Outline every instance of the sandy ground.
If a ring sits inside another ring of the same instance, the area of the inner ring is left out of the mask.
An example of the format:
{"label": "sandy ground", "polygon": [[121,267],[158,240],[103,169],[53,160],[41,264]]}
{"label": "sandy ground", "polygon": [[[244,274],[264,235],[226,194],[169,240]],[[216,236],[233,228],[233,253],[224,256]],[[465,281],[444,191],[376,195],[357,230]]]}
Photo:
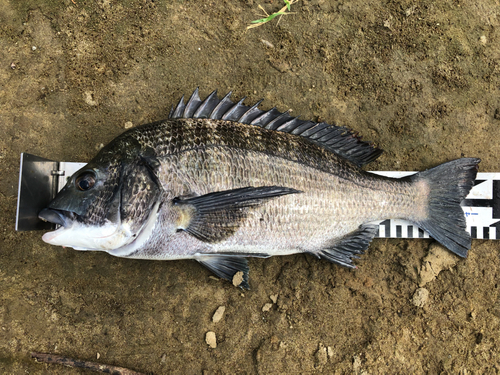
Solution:
{"label": "sandy ground", "polygon": [[[58,0],[0,0],[0,249],[0,372],[7,374],[79,374],[87,371],[34,363],[30,351],[46,352],[117,365],[153,374],[355,373],[360,374],[498,374],[500,370],[500,263],[498,242],[474,240],[467,260],[451,257],[431,240],[374,240],[355,272],[303,255],[250,260],[252,290],[243,292],[229,283],[212,278],[208,270],[191,261],[156,262],[121,259],[102,253],[88,253],[48,246],[41,241],[42,232],[14,232],[19,155],[24,151],[56,160],[86,161],[124,129],[127,122],[137,125],[166,118],[173,102],[199,85],[201,93],[234,91],[235,98],[248,97],[247,104],[264,97],[263,108],[277,107],[305,118],[331,121],[354,129],[387,151],[369,168],[375,170],[421,170],[464,155],[481,157],[481,172],[500,171],[500,4],[498,0],[450,1],[304,0],[293,6],[295,14],[245,33],[245,25],[259,17],[258,3],[271,12],[283,6],[279,1]],[[206,332],[215,332],[216,349],[206,344]],[[226,308],[219,322],[211,320],[220,305]]]}

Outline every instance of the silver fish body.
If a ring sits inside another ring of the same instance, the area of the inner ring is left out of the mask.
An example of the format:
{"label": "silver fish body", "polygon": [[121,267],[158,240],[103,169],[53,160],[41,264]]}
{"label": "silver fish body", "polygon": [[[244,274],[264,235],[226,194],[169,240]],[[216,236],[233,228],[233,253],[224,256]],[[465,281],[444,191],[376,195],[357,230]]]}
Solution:
{"label": "silver fish body", "polygon": [[465,257],[471,242],[460,205],[472,186],[480,159],[468,158],[459,159],[407,178],[391,179],[365,172],[360,167],[378,156],[381,151],[357,138],[346,128],[297,120],[274,109],[267,112],[233,103],[226,97],[220,100],[213,94],[201,102],[196,91],[186,105],[181,101],[168,120],[131,129],[112,141],[86,166],[76,173],[47,209],[40,213],[41,218],[63,225],[57,230],[44,235],[45,242],[87,250],[102,250],[116,256],[144,259],[196,259],[220,276],[230,280],[239,271],[244,272],[241,286],[248,287],[248,268],[244,257],[253,256],[264,257],[305,252],[353,268],[353,260],[366,249],[377,230],[376,222],[390,218],[406,219],[422,227],[453,252]]}

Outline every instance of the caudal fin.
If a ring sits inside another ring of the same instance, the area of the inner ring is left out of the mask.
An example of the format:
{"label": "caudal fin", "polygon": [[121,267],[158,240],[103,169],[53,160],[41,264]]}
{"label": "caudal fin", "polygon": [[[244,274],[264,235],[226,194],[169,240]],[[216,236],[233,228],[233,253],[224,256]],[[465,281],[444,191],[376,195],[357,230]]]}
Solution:
{"label": "caudal fin", "polygon": [[428,214],[426,219],[417,222],[415,223],[425,230],[435,239],[455,254],[465,258],[471,246],[471,239],[470,235],[466,230],[466,223],[463,210],[460,205],[461,201],[466,197],[473,185],[477,172],[480,159],[476,158],[462,158],[445,163],[433,168],[419,173],[410,177],[411,181],[425,181],[429,189],[429,199]]}

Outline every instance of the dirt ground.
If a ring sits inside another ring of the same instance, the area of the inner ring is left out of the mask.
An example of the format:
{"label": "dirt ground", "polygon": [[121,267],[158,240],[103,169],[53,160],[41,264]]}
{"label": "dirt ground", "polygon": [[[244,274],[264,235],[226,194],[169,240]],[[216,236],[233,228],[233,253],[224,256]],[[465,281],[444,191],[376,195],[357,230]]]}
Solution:
{"label": "dirt ground", "polygon": [[[172,103],[199,86],[203,96],[217,88],[221,95],[232,89],[237,100],[248,95],[247,104],[264,97],[263,108],[291,109],[302,118],[334,122],[354,129],[387,151],[368,168],[374,170],[421,170],[461,156],[481,157],[481,172],[500,172],[500,4],[498,0],[459,1],[304,0],[292,6],[295,13],[253,30],[244,31],[249,22],[260,17],[259,4],[271,13],[284,6],[280,1],[50,0],[0,0],[0,257],[0,373],[5,374],[83,374],[89,371],[36,363],[29,357],[32,350],[127,367],[144,373],[165,374],[258,374],[296,373],[375,374],[500,374],[500,243],[474,239],[468,260],[452,258],[431,240],[374,240],[354,271],[303,255],[250,260],[250,292],[211,277],[211,273],[193,261],[139,261],[115,258],[104,253],[82,252],[50,246],[41,241],[42,232],[14,232],[19,156],[24,151],[55,160],[86,161],[123,130],[128,122],[137,125],[166,118]],[[220,322],[213,322],[212,317],[220,305],[226,307]],[[216,348],[208,347],[206,332],[216,333]],[[425,278],[428,268],[443,268],[439,275]]]}

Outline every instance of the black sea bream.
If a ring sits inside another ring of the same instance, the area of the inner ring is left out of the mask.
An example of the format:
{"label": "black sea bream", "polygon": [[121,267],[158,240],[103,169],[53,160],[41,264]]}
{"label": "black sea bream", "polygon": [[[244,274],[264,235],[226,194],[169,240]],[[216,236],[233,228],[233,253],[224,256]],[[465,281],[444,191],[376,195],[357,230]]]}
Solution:
{"label": "black sea bream", "polygon": [[119,257],[160,260],[195,259],[223,278],[232,280],[235,275],[242,276],[240,286],[248,288],[248,269],[246,257],[265,257],[305,252],[348,267],[354,267],[353,260],[366,249],[378,230],[377,222],[391,218],[406,219],[426,230],[434,238],[457,255],[465,257],[471,244],[460,202],[464,199],[473,185],[480,160],[475,158],[458,159],[406,178],[396,179],[382,177],[363,171],[361,167],[379,156],[381,151],[360,139],[347,128],[297,119],[275,109],[264,111],[257,108],[260,102],[251,107],[230,101],[229,94],[221,100],[213,93],[201,102],[197,89],[185,105],[182,98],[167,120],[141,126],[128,130],[103,148],[92,161],[75,173],[47,208],[40,212],[39,218],[61,225],[59,229],[45,234],[42,239],[48,243],[83,250],[100,250]]}

